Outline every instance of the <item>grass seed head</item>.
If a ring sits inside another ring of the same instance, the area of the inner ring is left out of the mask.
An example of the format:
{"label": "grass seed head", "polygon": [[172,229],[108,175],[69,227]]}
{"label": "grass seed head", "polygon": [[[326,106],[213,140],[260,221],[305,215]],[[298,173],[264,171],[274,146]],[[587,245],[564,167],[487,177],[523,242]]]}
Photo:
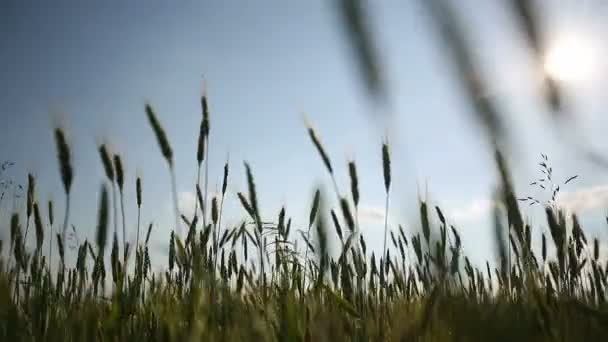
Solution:
{"label": "grass seed head", "polygon": [[309,227],[312,227],[318,212],[320,199],[320,190],[317,189],[314,196],[312,205],[309,217]]}
{"label": "grass seed head", "polygon": [[311,139],[321,157],[323,162],[329,173],[333,175],[333,169],[329,157],[323,147],[323,146],[314,129],[312,126],[308,126],[308,132]]}
{"label": "grass seed head", "polygon": [[148,228],[145,241],[146,245],[148,244],[149,240],[153,225],[154,224],[150,223]]}
{"label": "grass seed head", "polygon": [[599,241],[596,237],[594,240],[594,244],[593,255],[595,261],[597,261],[599,258]]}
{"label": "grass seed head", "polygon": [[429,222],[427,204],[425,201],[421,201],[420,204],[420,213],[421,223],[423,235],[427,243],[427,245],[430,241],[430,226]]}
{"label": "grass seed head", "polygon": [[352,234],[355,230],[355,225],[353,217],[350,210],[348,202],[345,198],[341,198],[340,200],[340,204],[344,218],[347,224],[347,226],[351,232]]}
{"label": "grass seed head", "polygon": [[257,226],[259,232],[262,233],[262,224],[258,205],[257,200],[257,195],[254,180],[251,169],[248,163],[246,161],[244,164],[246,169],[247,179],[249,194],[249,202],[254,213]]}
{"label": "grass seed head", "polygon": [[351,160],[348,164],[351,183],[351,192],[353,199],[353,203],[355,204],[355,208],[358,207],[360,196],[359,191],[358,180],[355,162]]}
{"label": "grass seed head", "polygon": [[55,139],[58,159],[60,167],[60,172],[64,188],[65,193],[69,195],[73,180],[73,171],[71,163],[71,155],[70,148],[68,144],[64,133],[61,128],[55,128]]}
{"label": "grass seed head", "polygon": [[224,166],[224,170],[222,188],[222,196],[224,196],[226,192],[228,183],[229,167],[229,165],[227,161],[226,164]]}
{"label": "grass seed head", "polygon": [[124,172],[122,162],[120,156],[116,153],[113,158],[116,175],[116,181],[121,192],[122,193],[124,185]]}
{"label": "grass seed head", "polygon": [[384,183],[386,192],[388,193],[391,183],[391,172],[390,163],[391,165],[390,156],[388,142],[386,142],[382,144],[382,155],[383,167]]}
{"label": "grass seed head", "polygon": [[341,241],[343,240],[343,234],[340,223],[334,210],[332,209],[330,212],[333,223],[337,234]]}
{"label": "grass seed head", "polygon": [[40,250],[42,246],[44,240],[44,236],[43,225],[39,208],[38,203],[34,203],[33,207],[34,215],[35,230],[36,236],[36,242],[37,250]]}
{"label": "grass seed head", "polygon": [[253,210],[248,202],[248,201],[244,195],[240,192],[238,192],[237,195],[242,205],[249,215],[254,219],[255,219]]}
{"label": "grass seed head", "polygon": [[167,137],[165,132],[157,118],[152,108],[148,103],[145,106],[146,113],[150,124],[156,136],[161,152],[163,156],[166,160],[170,167],[173,167],[173,153],[171,148]]}
{"label": "grass seed head", "polygon": [[107,240],[108,222],[109,208],[108,193],[106,187],[102,185],[101,190],[99,206],[98,213],[98,218],[96,242],[97,242],[98,250],[102,253],[106,246]]}
{"label": "grass seed head", "polygon": [[54,222],[54,215],[53,204],[52,200],[49,200],[48,203],[48,212],[50,225],[52,226]]}
{"label": "grass seed head", "polygon": [[142,191],[141,178],[139,177],[137,177],[136,182],[136,199],[138,208],[141,207],[142,201]]}
{"label": "grass seed head", "polygon": [[446,221],[444,216],[441,210],[438,206],[435,206],[436,212],[441,223],[444,225],[446,224]]}
{"label": "grass seed head", "polygon": [[175,244],[175,236],[173,230],[171,233],[169,245],[169,270],[172,271],[174,267],[176,253]]}
{"label": "grass seed head", "polygon": [[204,160],[205,156],[206,142],[204,121],[202,121],[201,124],[199,134],[197,150],[197,161],[199,165],[200,166]]}
{"label": "grass seed head", "polygon": [[35,180],[34,176],[30,173],[29,172],[28,176],[27,201],[26,206],[26,213],[28,218],[31,217],[32,213],[32,209],[35,199]]}
{"label": "grass seed head", "polygon": [[215,224],[213,225],[217,224],[218,220],[218,204],[217,197],[213,197],[212,200],[212,206],[211,210],[212,218],[212,222]]}
{"label": "grass seed head", "polygon": [[210,130],[209,113],[209,109],[207,96],[208,95],[204,94],[201,97],[201,106],[203,119],[202,120],[202,121],[201,131],[206,139],[209,135]]}
{"label": "grass seed head", "polygon": [[62,262],[62,264],[65,264],[65,255],[63,241],[61,234],[57,233],[56,236],[59,252],[60,258]]}
{"label": "grass seed head", "polygon": [[99,152],[105,172],[106,176],[110,182],[114,182],[114,168],[112,164],[112,161],[110,157],[110,154],[105,144],[103,144],[99,146]]}

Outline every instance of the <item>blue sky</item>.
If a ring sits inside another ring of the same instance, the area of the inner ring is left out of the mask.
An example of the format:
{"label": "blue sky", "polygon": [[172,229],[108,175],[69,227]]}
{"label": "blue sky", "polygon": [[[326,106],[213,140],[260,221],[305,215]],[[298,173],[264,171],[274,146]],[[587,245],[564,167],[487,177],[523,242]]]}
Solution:
{"label": "blue sky", "polygon": [[[342,192],[348,191],[346,161],[355,157],[360,175],[363,231],[373,248],[381,249],[383,193],[380,145],[387,131],[392,145],[394,178],[391,224],[402,223],[411,231],[418,231],[414,205],[419,191],[427,188],[431,197],[463,231],[466,251],[478,261],[490,256],[492,227],[487,224],[487,210],[495,175],[491,156],[458,87],[423,9],[416,1],[370,1],[371,21],[393,102],[391,120],[380,120],[372,103],[368,100],[332,1],[284,2],[197,1],[53,2],[4,1],[0,10],[1,115],[4,123],[0,128],[0,158],[17,162],[10,176],[25,184],[26,172],[33,172],[39,180],[37,194],[40,200],[54,199],[59,217],[64,204],[51,130],[57,124],[66,127],[72,145],[75,171],[73,222],[82,238],[94,236],[98,194],[104,176],[96,148],[103,141],[122,155],[126,169],[127,227],[134,232],[135,220],[134,186],[136,174],[142,175],[144,188],[143,223],[158,222],[153,240],[165,242],[172,221],[170,186],[167,170],[144,114],[144,102],[149,101],[157,111],[175,151],[178,189],[183,207],[187,206],[196,176],[196,144],[201,114],[199,102],[204,75],[211,107],[210,190],[220,189],[223,164],[229,155],[231,170],[225,222],[235,225],[243,216],[234,193],[246,190],[243,160],[252,164],[264,217],[273,218],[283,204],[301,227],[305,224],[314,187],[319,182],[330,184],[320,160],[306,134],[302,113],[306,113],[317,129],[335,165]],[[583,205],[591,223],[597,223],[605,203],[605,171],[582,161],[551,128],[535,87],[534,67],[507,8],[500,1],[453,1],[491,83],[490,92],[504,107],[510,125],[517,128],[510,158],[518,189],[527,192],[527,183],[538,175],[535,164],[541,151],[549,154],[558,175],[582,174],[566,199],[577,199],[591,192],[597,195],[592,205]],[[595,49],[608,35],[608,23],[603,22],[608,6],[600,1],[556,1],[541,1],[552,42],[567,34],[591,41]],[[606,99],[599,92],[606,87],[605,51],[598,47],[593,53],[597,60],[592,75],[568,84],[583,133],[600,149],[608,147],[604,137]],[[4,221],[11,206],[4,201],[1,214]]]}

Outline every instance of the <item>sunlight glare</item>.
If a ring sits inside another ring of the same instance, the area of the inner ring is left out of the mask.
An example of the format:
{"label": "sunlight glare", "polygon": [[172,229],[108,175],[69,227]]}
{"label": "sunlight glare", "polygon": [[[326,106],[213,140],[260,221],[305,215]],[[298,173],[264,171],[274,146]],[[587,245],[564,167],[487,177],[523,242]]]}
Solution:
{"label": "sunlight glare", "polygon": [[544,69],[547,74],[558,80],[565,82],[587,82],[591,80],[596,69],[596,54],[592,44],[581,35],[570,34],[558,37],[549,46],[545,60]]}

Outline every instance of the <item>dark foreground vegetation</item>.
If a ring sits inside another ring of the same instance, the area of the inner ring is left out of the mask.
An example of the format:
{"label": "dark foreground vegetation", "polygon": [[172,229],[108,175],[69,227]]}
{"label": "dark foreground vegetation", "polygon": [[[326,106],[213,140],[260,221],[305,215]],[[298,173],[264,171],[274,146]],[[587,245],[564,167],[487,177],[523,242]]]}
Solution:
{"label": "dark foreground vegetation", "polygon": [[[261,219],[271,217],[257,201],[253,170],[245,163],[248,193],[228,194],[229,165],[225,164],[222,191],[217,197],[209,198],[208,183],[208,151],[210,126],[207,99],[202,96],[202,117],[196,159],[198,171],[196,216],[182,216],[177,206],[172,147],[153,108],[147,104],[145,113],[167,165],[175,211],[175,225],[166,227],[140,226],[140,208],[144,204],[142,179],[136,179],[137,241],[126,242],[125,207],[123,192],[125,181],[121,157],[102,145],[98,150],[106,180],[99,193],[96,234],[76,246],[72,254],[66,243],[70,231],[79,229],[70,225],[70,195],[74,176],[70,146],[61,127],[54,131],[66,211],[59,218],[51,203],[41,203],[36,195],[34,176],[28,178],[25,212],[1,213],[9,240],[0,243],[0,341],[171,341],[601,341],[608,336],[607,286],[608,256],[601,254],[599,240],[585,234],[576,216],[560,209],[554,199],[559,191],[552,180],[552,170],[543,154],[544,184],[550,193],[548,203],[529,197],[517,199],[501,149],[513,138],[507,134],[500,106],[484,91],[488,88],[471,46],[452,10],[441,0],[421,0],[470,107],[470,112],[494,147],[497,181],[493,227],[476,227],[494,230],[497,259],[475,266],[465,255],[458,230],[448,221],[440,209],[421,199],[418,226],[389,228],[385,220],[383,251],[371,252],[362,236],[358,218],[359,188],[355,161],[349,162],[350,189],[338,189],[332,163],[312,126],[307,130],[334,187],[327,194],[319,188],[311,200],[307,228],[297,229],[283,208],[269,223]],[[364,18],[360,1],[340,1],[345,27],[370,96],[390,110],[390,99]],[[537,64],[542,63],[542,33],[531,1],[513,0],[508,3]],[[565,90],[549,75],[543,75],[542,97],[556,123],[564,120]],[[168,259],[162,272],[152,272],[149,243],[151,231],[160,234],[170,231]],[[223,197],[237,195],[244,209],[242,225],[229,227],[222,222]],[[377,172],[383,175],[388,217],[391,189],[390,147],[386,141],[379,150],[383,161]],[[532,227],[525,219],[518,204],[543,206],[546,221]],[[577,139],[580,152],[596,163],[608,163]],[[337,254],[330,250],[329,245],[341,247]]]}
{"label": "dark foreground vegetation", "polygon": [[[26,211],[9,213],[10,241],[1,241],[5,258],[0,259],[0,341],[188,340],[217,341],[358,341],[381,340],[460,341],[516,341],[520,340],[573,341],[599,340],[608,333],[608,311],[606,307],[608,258],[600,253],[598,240],[586,236],[575,215],[564,213],[552,200],[545,204],[529,198],[518,200],[511,184],[505,160],[497,148],[495,153],[498,179],[494,228],[496,249],[499,260],[476,266],[464,255],[458,230],[447,221],[440,208],[419,201],[419,227],[389,229],[386,224],[384,252],[376,254],[368,249],[360,231],[358,216],[359,192],[356,164],[349,163],[350,190],[337,188],[332,163],[314,129],[309,126],[308,133],[334,186],[330,196],[319,189],[311,200],[309,223],[305,230],[295,229],[283,208],[270,223],[263,221],[256,195],[253,170],[245,163],[248,193],[236,193],[244,209],[242,225],[233,228],[222,224],[222,208],[229,178],[229,165],[225,164],[222,190],[218,197],[209,198],[205,178],[196,184],[199,211],[195,217],[185,217],[175,205],[176,227],[139,227],[139,209],[137,240],[128,244],[125,239],[123,188],[125,182],[120,155],[112,155],[105,146],[99,146],[100,166],[104,168],[106,180],[99,193],[96,235],[78,244],[74,258],[66,258],[66,239],[69,228],[69,203],[73,174],[70,146],[61,128],[56,128],[55,139],[67,211],[58,221],[52,203],[41,203],[36,195],[34,176],[28,176]],[[169,252],[165,272],[152,273],[148,245],[151,231],[168,232]],[[144,109],[168,167],[175,202],[175,182],[171,144],[151,106]],[[197,155],[198,174],[208,175],[209,112],[203,95],[201,124]],[[530,201],[546,207],[546,227],[531,227],[526,222],[517,204]],[[384,164],[377,169],[384,179],[387,214],[391,189],[390,146],[385,142],[379,150]],[[137,208],[142,207],[142,180],[136,178]],[[548,228],[540,241],[532,241],[533,230]],[[342,249],[339,254],[329,252],[330,239]],[[545,165],[546,182],[551,181],[551,170]],[[34,249],[26,247],[28,239],[37,242]]]}

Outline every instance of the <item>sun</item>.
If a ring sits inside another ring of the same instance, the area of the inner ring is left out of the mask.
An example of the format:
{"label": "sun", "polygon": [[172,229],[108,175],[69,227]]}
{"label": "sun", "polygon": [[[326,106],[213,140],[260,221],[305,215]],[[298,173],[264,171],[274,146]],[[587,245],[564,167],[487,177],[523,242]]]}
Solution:
{"label": "sun", "polygon": [[597,68],[596,53],[594,46],[585,36],[571,33],[556,37],[549,46],[545,56],[544,67],[544,71],[550,76],[560,81],[571,83],[576,83],[588,81],[592,78]]}

